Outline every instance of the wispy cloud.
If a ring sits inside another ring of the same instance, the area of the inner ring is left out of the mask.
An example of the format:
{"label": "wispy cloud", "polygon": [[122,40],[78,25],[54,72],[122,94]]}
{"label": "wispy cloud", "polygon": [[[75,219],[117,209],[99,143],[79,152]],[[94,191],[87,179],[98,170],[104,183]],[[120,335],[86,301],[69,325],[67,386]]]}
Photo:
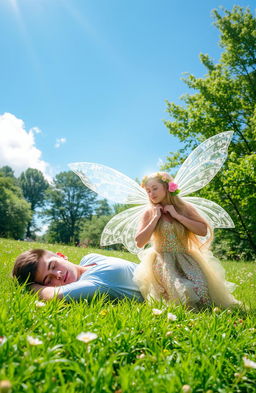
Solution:
{"label": "wispy cloud", "polygon": [[16,175],[20,175],[20,173],[28,168],[35,168],[41,171],[48,180],[50,180],[48,175],[50,167],[48,163],[41,159],[42,153],[36,146],[35,134],[39,134],[41,131],[38,127],[34,127],[27,131],[26,131],[23,120],[10,113],[5,113],[0,116],[0,166],[8,165],[14,170]]}
{"label": "wispy cloud", "polygon": [[59,148],[62,144],[66,143],[66,138],[58,138],[57,140],[56,138],[55,148]]}

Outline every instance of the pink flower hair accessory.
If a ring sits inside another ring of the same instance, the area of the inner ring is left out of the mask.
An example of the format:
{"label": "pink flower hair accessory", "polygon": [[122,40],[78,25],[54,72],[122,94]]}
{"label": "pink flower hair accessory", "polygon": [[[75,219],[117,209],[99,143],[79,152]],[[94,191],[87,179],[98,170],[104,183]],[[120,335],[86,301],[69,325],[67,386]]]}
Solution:
{"label": "pink flower hair accessory", "polygon": [[180,191],[178,187],[178,184],[174,182],[170,182],[168,183],[168,187],[169,193],[170,191],[173,195],[177,195]]}

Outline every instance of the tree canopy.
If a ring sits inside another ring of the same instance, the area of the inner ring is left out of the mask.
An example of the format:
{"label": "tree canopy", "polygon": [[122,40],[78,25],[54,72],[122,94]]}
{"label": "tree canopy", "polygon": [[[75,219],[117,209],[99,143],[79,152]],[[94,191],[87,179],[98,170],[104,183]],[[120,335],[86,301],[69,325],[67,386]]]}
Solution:
{"label": "tree canopy", "polygon": [[26,227],[31,218],[30,204],[24,200],[21,189],[17,185],[14,177],[10,176],[4,177],[0,172],[0,237],[12,238],[17,239],[23,239],[25,233]]}
{"label": "tree canopy", "polygon": [[50,227],[51,239],[53,241],[67,243],[74,243],[79,242],[79,233],[81,224],[85,218],[91,218],[96,200],[96,194],[86,187],[81,181],[78,176],[71,171],[58,173],[55,178],[53,184],[47,192],[47,200],[48,206],[44,213],[51,223]]}
{"label": "tree canopy", "polygon": [[194,93],[183,95],[184,105],[167,102],[167,110],[172,120],[165,122],[171,134],[179,138],[183,143],[184,147],[178,151],[171,153],[167,159],[164,169],[172,170],[182,163],[191,150],[204,140],[218,133],[225,131],[234,131],[233,139],[229,149],[229,157],[222,169],[209,185],[196,194],[213,200],[225,208],[233,218],[236,228],[227,230],[217,230],[216,235],[217,243],[222,244],[221,250],[225,252],[227,257],[242,258],[253,258],[256,250],[256,211],[255,207],[256,195],[256,157],[255,153],[256,147],[256,19],[249,10],[236,5],[231,11],[225,10],[221,13],[216,10],[212,11],[216,27],[220,30],[220,45],[224,48],[220,60],[217,64],[206,54],[200,54],[201,61],[206,68],[206,76],[199,78],[189,73],[183,80]]}
{"label": "tree canopy", "polygon": [[[49,185],[47,181],[44,177],[41,171],[34,168],[28,168],[26,171],[22,172],[18,180],[24,196],[25,198],[30,204],[32,212],[34,214],[37,207],[42,207],[45,200],[45,193]],[[33,216],[32,216],[27,226],[27,237],[31,237],[32,233],[31,232],[31,228],[33,220]]]}

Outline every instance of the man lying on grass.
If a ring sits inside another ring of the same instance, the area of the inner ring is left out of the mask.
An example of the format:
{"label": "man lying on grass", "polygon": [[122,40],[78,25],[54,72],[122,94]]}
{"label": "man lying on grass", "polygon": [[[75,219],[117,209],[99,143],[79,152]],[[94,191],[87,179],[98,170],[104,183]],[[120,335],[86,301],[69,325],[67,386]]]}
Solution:
{"label": "man lying on grass", "polygon": [[97,293],[102,294],[107,294],[111,299],[128,297],[143,301],[143,298],[137,286],[133,281],[133,274],[137,264],[119,258],[109,257],[99,254],[89,254],[83,257],[79,265],[77,265],[65,259],[64,255],[60,256],[50,251],[42,249],[34,249],[23,253],[17,257],[13,270],[13,277],[16,277],[20,284],[27,283],[33,291],[38,292],[40,298],[44,300],[49,300],[55,297],[69,299],[71,298],[76,299],[85,298],[89,300]]}

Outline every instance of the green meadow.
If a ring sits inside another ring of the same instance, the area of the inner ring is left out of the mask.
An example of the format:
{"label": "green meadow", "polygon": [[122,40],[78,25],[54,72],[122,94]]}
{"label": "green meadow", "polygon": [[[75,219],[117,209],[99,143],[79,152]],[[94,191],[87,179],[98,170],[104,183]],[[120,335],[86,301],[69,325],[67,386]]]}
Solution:
{"label": "green meadow", "polygon": [[[215,308],[197,313],[180,306],[157,303],[150,305],[127,300],[112,303],[102,297],[94,300],[89,304],[85,301],[66,303],[62,300],[54,300],[47,303],[39,303],[37,296],[16,285],[11,276],[13,262],[18,254],[28,249],[40,247],[63,253],[68,256],[70,261],[78,263],[85,253],[96,252],[120,257],[133,261],[137,261],[136,257],[126,252],[120,252],[23,242],[0,239],[0,392],[51,392],[74,393],[81,392],[90,393],[113,392],[118,393],[171,392],[202,392],[206,393],[256,392],[256,274],[255,263],[223,261],[227,274],[227,279],[238,284],[234,294],[243,304],[240,310],[220,310]],[[83,342],[77,338],[81,332],[94,334],[83,336]]]}

